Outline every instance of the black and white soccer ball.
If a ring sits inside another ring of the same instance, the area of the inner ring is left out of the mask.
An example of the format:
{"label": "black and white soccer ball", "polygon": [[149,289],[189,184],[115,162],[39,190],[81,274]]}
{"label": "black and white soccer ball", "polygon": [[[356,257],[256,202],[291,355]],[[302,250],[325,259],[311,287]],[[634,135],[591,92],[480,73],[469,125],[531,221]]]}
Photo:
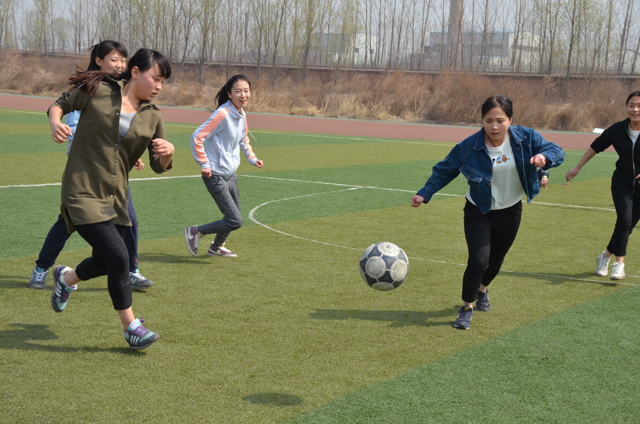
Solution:
{"label": "black and white soccer ball", "polygon": [[377,290],[384,291],[392,290],[400,286],[406,279],[409,269],[409,264],[408,257],[402,249],[393,243],[387,242],[380,242],[370,245],[364,252],[360,260],[359,265],[360,272],[363,279],[369,286]]}

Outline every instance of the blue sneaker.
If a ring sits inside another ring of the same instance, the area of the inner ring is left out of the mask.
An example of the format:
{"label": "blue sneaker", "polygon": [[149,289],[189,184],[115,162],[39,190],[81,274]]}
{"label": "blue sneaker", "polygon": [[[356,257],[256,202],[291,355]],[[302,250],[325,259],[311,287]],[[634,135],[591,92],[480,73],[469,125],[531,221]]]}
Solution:
{"label": "blue sneaker", "polygon": [[[145,328],[142,324],[145,320],[141,317],[132,322],[124,333],[125,339],[128,343],[131,349],[144,349],[159,339],[159,335]],[[135,329],[131,328],[135,327]]]}
{"label": "blue sneaker", "polygon": [[35,289],[46,289],[46,280],[48,273],[48,269],[42,268],[37,266],[33,269],[30,281],[30,288]]}
{"label": "blue sneaker", "polygon": [[133,290],[139,291],[143,291],[153,286],[155,284],[150,280],[141,275],[138,271],[134,272],[130,272],[130,283]]}
{"label": "blue sneaker", "polygon": [[490,302],[488,296],[488,289],[486,289],[485,292],[479,291],[478,293],[478,297],[476,303],[476,309],[480,311],[487,312],[490,310]]}
{"label": "blue sneaker", "polygon": [[69,296],[71,292],[77,289],[76,285],[69,287],[63,282],[63,275],[67,272],[71,270],[71,268],[64,266],[56,266],[54,273],[54,288],[51,297],[51,304],[55,312],[62,312],[65,308],[68,302]]}
{"label": "blue sneaker", "polygon": [[473,313],[473,309],[467,306],[463,305],[459,311],[458,315],[453,325],[455,328],[462,329],[469,329]]}

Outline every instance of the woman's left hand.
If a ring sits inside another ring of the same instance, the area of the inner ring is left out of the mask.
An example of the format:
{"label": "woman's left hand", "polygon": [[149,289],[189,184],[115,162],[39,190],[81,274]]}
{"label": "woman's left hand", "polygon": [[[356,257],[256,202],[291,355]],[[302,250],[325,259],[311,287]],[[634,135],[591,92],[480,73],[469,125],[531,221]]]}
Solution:
{"label": "woman's left hand", "polygon": [[255,164],[253,164],[259,168],[262,168],[263,166],[263,161],[261,160],[257,160]]}
{"label": "woman's left hand", "polygon": [[545,156],[541,154],[537,154],[530,159],[530,163],[539,168],[541,168],[545,166],[547,162],[547,161]]}
{"label": "woman's left hand", "polygon": [[145,166],[144,162],[139,158],[134,167],[139,171],[143,170]]}
{"label": "woman's left hand", "polygon": [[163,139],[156,138],[152,140],[153,146],[154,157],[172,157],[175,151],[175,147],[169,142]]}

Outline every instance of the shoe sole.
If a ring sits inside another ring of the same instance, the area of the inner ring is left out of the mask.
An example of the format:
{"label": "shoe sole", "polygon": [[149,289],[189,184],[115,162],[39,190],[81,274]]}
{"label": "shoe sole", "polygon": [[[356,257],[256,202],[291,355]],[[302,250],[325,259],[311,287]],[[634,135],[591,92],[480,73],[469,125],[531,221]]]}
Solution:
{"label": "shoe sole", "polygon": [[623,280],[626,276],[624,275],[620,277],[616,277],[612,276],[611,275],[610,280],[616,281],[619,280]]}
{"label": "shoe sole", "polygon": [[153,287],[154,284],[152,283],[146,286],[137,286],[131,285],[132,289],[132,290],[139,291],[144,291],[151,287]]}
{"label": "shoe sole", "polygon": [[46,289],[46,284],[39,284],[30,282],[30,288],[35,289]]}
{"label": "shoe sole", "polygon": [[194,253],[191,249],[189,234],[189,229],[192,227],[189,227],[184,230],[184,232],[185,240],[188,251],[195,257],[197,256],[197,251]]}
{"label": "shoe sole", "polygon": [[208,256],[212,257],[216,257],[233,258],[237,258],[237,255],[224,255],[212,253],[208,253]]}
{"label": "shoe sole", "polygon": [[453,327],[457,329],[466,330],[470,329],[470,325],[469,327],[461,326],[456,326],[454,323]]}
{"label": "shoe sole", "polygon": [[154,340],[153,340],[149,343],[143,346],[133,346],[129,345],[129,348],[135,350],[142,350],[149,347],[150,346],[158,340],[159,340],[160,337],[158,336],[159,337]]}

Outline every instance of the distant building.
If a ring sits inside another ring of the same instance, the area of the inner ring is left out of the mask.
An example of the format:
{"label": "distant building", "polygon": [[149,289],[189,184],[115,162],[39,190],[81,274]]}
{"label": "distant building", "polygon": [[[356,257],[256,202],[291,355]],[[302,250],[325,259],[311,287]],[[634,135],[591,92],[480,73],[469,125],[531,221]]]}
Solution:
{"label": "distant building", "polygon": [[344,36],[340,33],[329,33],[326,32],[314,34],[312,40],[312,49],[310,56],[313,63],[318,66],[331,66],[338,62],[343,66],[352,67],[359,67],[368,65],[375,61],[377,53],[376,47],[378,41],[378,37],[370,34],[362,33],[357,33],[353,35]]}
{"label": "distant building", "polygon": [[[467,31],[462,33],[462,64],[456,64],[456,68],[462,69],[483,70],[526,71],[536,70],[540,60],[540,48],[542,41],[540,35],[529,32],[516,33],[511,31],[471,32]],[[449,55],[447,42],[449,38],[447,32],[430,32],[429,46],[425,48],[424,53],[427,57],[430,69],[451,66],[448,62]]]}

